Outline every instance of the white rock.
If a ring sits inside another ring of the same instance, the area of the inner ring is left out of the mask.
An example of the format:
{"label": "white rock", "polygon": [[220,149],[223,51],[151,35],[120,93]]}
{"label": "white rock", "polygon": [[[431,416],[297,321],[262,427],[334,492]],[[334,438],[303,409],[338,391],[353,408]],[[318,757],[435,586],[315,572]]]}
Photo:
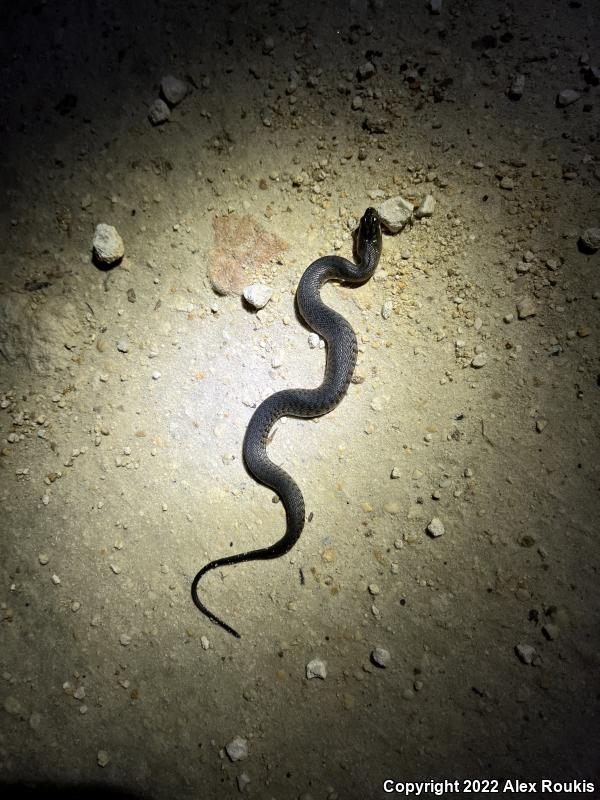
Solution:
{"label": "white rock", "polygon": [[445,527],[440,519],[435,516],[430,522],[427,527],[427,531],[432,537],[436,538],[445,534]]}
{"label": "white rock", "polygon": [[377,209],[382,224],[387,228],[390,233],[398,233],[411,220],[414,209],[413,204],[401,197],[401,195],[384,201]]}
{"label": "white rock", "polygon": [[93,248],[96,259],[103,263],[112,264],[121,259],[124,254],[124,244],[122,238],[114,226],[102,223],[96,226],[93,242]]}
{"label": "white rock", "polygon": [[110,757],[107,751],[103,750],[99,750],[97,754],[97,764],[101,767],[107,766],[110,761]]}
{"label": "white rock", "polygon": [[424,217],[431,217],[434,212],[436,204],[436,200],[432,195],[427,194],[419,206],[414,213],[415,218],[420,219]]}
{"label": "white rock", "polygon": [[564,89],[557,94],[556,101],[556,105],[562,108],[567,106],[575,102],[580,99],[581,95],[580,93],[574,90],[570,89]]}
{"label": "white rock", "polygon": [[237,736],[225,746],[226,753],[231,761],[235,762],[246,759],[248,756],[248,743],[246,739]]}
{"label": "white rock", "polygon": [[391,299],[386,299],[382,305],[381,314],[382,318],[388,320],[393,310],[393,303]]}
{"label": "white rock", "polygon": [[389,663],[391,659],[391,655],[389,651],[381,647],[376,647],[371,653],[371,660],[378,666],[382,668],[386,668]]}
{"label": "white rock", "polygon": [[306,666],[306,675],[307,679],[318,678],[324,680],[327,676],[327,669],[326,662],[320,659],[312,659]]}
{"label": "white rock", "polygon": [[263,284],[257,283],[245,287],[243,291],[243,295],[246,301],[256,309],[260,309],[264,308],[271,298],[273,291],[271,288]]}
{"label": "white rock", "polygon": [[189,91],[189,87],[187,83],[171,75],[169,75],[162,78],[160,87],[162,96],[171,106],[175,106],[178,104],[185,98]]}
{"label": "white rock", "polygon": [[487,359],[484,353],[478,353],[471,361],[471,366],[476,369],[484,367],[487,363]]}
{"label": "white rock", "polygon": [[170,110],[165,101],[159,98],[153,102],[148,111],[148,117],[151,123],[156,126],[165,122],[170,118]]}
{"label": "white rock", "polygon": [[315,332],[311,332],[308,337],[308,343],[310,348],[313,349],[319,347],[320,341],[320,336]]}

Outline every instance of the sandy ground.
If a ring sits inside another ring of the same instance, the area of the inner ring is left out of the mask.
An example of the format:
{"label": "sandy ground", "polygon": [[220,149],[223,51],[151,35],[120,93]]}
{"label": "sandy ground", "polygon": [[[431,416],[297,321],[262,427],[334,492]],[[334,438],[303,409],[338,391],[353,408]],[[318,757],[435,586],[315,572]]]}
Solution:
{"label": "sandy ground", "polygon": [[[504,779],[587,781],[587,796],[599,796],[598,395],[599,254],[580,252],[581,231],[599,225],[599,92],[589,68],[600,64],[598,7],[592,0],[502,4],[447,1],[436,15],[422,1],[339,4],[96,2],[7,5],[2,45],[1,290],[0,782],[108,788],[147,798],[381,798],[384,780],[496,779],[504,795]],[[190,579],[208,559],[274,542],[283,532],[284,511],[243,469],[240,445],[254,405],[280,387],[318,385],[325,358],[294,311],[293,289],[308,262],[328,252],[351,256],[351,229],[366,207],[400,195],[417,204],[429,193],[437,200],[434,214],[386,237],[376,278],[357,290],[329,284],[322,295],[353,324],[361,346],[356,379],[338,410],[317,422],[290,420],[279,423],[269,453],[298,480],[312,518],[295,550],[282,559],[213,572],[201,585],[206,604],[243,634],[238,642],[200,616],[189,596]],[[245,284],[264,282],[275,293],[258,315],[234,295],[219,296],[211,285],[210,270],[228,270]],[[152,126],[146,116],[165,74],[187,81],[191,90],[164,125]],[[125,242],[125,258],[110,271],[97,268],[90,257],[96,224],[114,224]],[[313,658],[326,662],[326,679],[305,677]],[[234,762],[225,749],[238,736],[248,757]],[[526,78],[520,100],[506,93],[518,74]],[[581,96],[563,109],[555,99],[566,88]],[[372,664],[373,649],[390,652],[385,669]],[[446,531],[437,538],[426,532],[435,517]]]}

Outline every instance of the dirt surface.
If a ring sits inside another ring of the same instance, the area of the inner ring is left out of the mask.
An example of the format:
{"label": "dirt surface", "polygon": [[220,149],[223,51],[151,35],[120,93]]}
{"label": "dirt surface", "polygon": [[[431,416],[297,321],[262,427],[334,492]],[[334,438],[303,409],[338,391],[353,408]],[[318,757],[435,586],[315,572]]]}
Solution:
{"label": "dirt surface", "polygon": [[[438,15],[422,2],[323,3],[67,2],[42,2],[7,4],[2,37],[1,282],[0,782],[113,787],[147,798],[381,798],[385,781],[480,779],[528,780],[583,781],[588,796],[598,796],[599,695],[598,326],[600,253],[583,252],[577,241],[584,230],[600,226],[599,188],[600,34],[597,2],[475,3],[445,0]],[[428,193],[436,200],[434,213],[385,238],[378,274],[363,288],[326,286],[322,295],[352,323],[361,344],[356,379],[338,410],[316,422],[289,419],[279,424],[269,452],[300,483],[311,518],[296,548],[281,559],[213,572],[201,583],[205,603],[243,634],[238,642],[200,616],[190,598],[190,580],[212,558],[272,543],[284,533],[284,509],[243,470],[240,445],[254,406],[278,388],[319,385],[325,358],[294,311],[294,290],[305,267],[323,253],[352,254],[351,230],[366,207],[400,195],[417,206]],[[152,125],[147,115],[166,74],[185,80],[190,90],[163,125]],[[116,226],[126,254],[111,270],[92,263],[92,239],[99,222]],[[264,310],[255,312],[234,291],[257,281],[273,288]],[[307,679],[307,664],[325,661],[327,677]],[[217,295],[212,267],[235,293]],[[580,96],[558,108],[557,95],[567,89]]]}

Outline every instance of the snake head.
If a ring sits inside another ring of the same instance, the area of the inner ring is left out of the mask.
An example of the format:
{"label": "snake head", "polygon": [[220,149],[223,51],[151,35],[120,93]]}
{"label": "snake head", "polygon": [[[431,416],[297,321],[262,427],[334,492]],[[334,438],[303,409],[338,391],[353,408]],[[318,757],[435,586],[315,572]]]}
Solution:
{"label": "snake head", "polygon": [[359,223],[357,239],[359,246],[368,242],[380,249],[381,245],[381,225],[379,216],[377,212],[373,207],[368,207],[364,213]]}

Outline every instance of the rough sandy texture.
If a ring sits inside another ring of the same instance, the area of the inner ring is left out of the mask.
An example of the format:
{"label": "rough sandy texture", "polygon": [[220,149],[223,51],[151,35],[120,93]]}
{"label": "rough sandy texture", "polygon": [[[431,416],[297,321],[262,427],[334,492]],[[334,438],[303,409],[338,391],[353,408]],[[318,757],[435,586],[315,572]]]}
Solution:
{"label": "rough sandy texture", "polygon": [[[1,325],[0,780],[119,786],[141,798],[226,798],[244,793],[255,798],[380,798],[383,779],[508,778],[598,781],[598,564],[598,320],[600,255],[579,252],[580,232],[600,225],[598,142],[600,97],[591,68],[600,64],[597,3],[445,3],[437,16],[423,2],[355,2],[344,8],[296,3],[81,2],[8,4],[1,45],[3,154],[0,166]],[[428,193],[437,200],[434,214],[385,239],[379,274],[361,289],[327,286],[323,296],[352,322],[362,345],[356,381],[338,410],[317,422],[292,420],[279,424],[269,452],[298,480],[313,518],[289,557],[211,573],[201,585],[207,605],[244,634],[239,642],[205,621],[188,594],[191,578],[207,559],[273,542],[283,533],[284,511],[243,470],[240,445],[254,404],[281,387],[318,385],[325,359],[294,312],[293,291],[306,264],[323,253],[351,254],[351,229],[365,207],[399,195],[418,205]],[[211,288],[209,254],[243,250],[246,227],[266,256],[248,261],[247,283],[266,282],[275,292],[264,311],[254,313],[236,296],[219,297]],[[125,244],[125,259],[111,271],[92,264],[91,242],[97,223],[114,224]],[[190,91],[161,126],[146,116],[167,74],[188,82]],[[326,661],[326,679],[305,677],[313,659]],[[390,652],[385,669],[370,663],[376,647]],[[251,219],[245,227],[214,222],[230,214]],[[556,96],[567,89],[581,95],[561,109]],[[425,532],[434,517],[444,526],[441,537]]]}

